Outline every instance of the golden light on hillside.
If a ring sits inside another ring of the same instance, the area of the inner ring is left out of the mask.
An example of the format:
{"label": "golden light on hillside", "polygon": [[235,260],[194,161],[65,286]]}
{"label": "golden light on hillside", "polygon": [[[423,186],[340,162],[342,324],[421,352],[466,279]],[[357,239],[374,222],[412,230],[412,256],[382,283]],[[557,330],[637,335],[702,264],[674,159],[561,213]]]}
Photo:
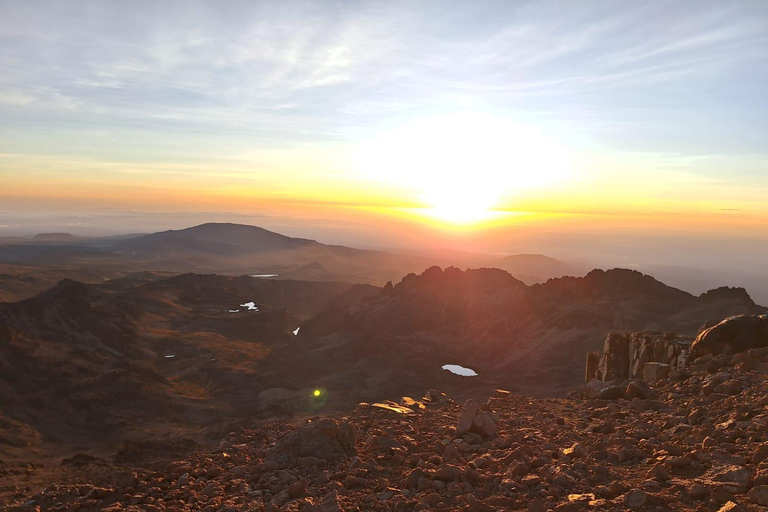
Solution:
{"label": "golden light on hillside", "polygon": [[536,130],[485,114],[471,113],[458,113],[414,122],[361,145],[355,156],[355,166],[372,180],[388,184],[395,184],[416,195],[422,204],[421,214],[449,223],[459,225],[474,224],[492,220],[504,214],[494,210],[501,207],[503,200],[524,194],[528,190],[544,186],[565,177],[569,169],[567,152],[557,143],[539,134]]}

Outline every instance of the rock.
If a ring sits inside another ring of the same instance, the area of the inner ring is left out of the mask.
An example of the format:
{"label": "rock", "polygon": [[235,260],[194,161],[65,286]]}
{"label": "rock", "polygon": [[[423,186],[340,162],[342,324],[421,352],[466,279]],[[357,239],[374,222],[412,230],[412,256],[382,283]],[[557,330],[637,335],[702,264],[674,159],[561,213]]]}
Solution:
{"label": "rock", "polygon": [[477,401],[470,399],[465,402],[465,403],[462,409],[455,432],[456,438],[470,432],[477,412]]}
{"label": "rock", "polygon": [[605,387],[599,392],[597,394],[595,398],[605,400],[616,400],[624,397],[624,387],[619,385],[610,385]]}
{"label": "rock", "polygon": [[540,498],[534,498],[529,504],[527,512],[546,512],[546,508],[544,504]]}
{"label": "rock", "polygon": [[698,335],[692,346],[692,351],[699,356],[707,354],[721,354],[729,344],[734,353],[762,347],[768,347],[768,327],[757,314],[751,316],[743,315],[727,318],[716,325],[705,330]]}
{"label": "rock", "polygon": [[595,379],[597,374],[600,362],[600,353],[597,351],[591,351],[587,353],[586,363],[585,380],[585,384]]}
{"label": "rock", "polygon": [[736,493],[745,493],[750,486],[752,478],[752,474],[750,470],[744,467],[736,465],[717,463],[711,468],[701,477],[699,481],[714,490],[719,492]]}
{"label": "rock", "polygon": [[575,443],[569,448],[564,449],[563,452],[564,455],[570,457],[571,459],[584,458],[587,454],[584,448],[579,443]]}
{"label": "rock", "polygon": [[759,505],[764,506],[768,506],[768,485],[758,485],[760,486],[753,487],[747,494],[750,499]]}
{"label": "rock", "polygon": [[647,391],[640,382],[633,380],[628,385],[624,393],[624,398],[627,400],[631,400],[637,398],[647,398]]}
{"label": "rock", "polygon": [[718,511],[719,512],[745,512],[744,509],[734,502],[733,501],[729,501],[723,505]]}
{"label": "rock", "polygon": [[492,413],[489,411],[480,410],[476,401],[469,399],[465,403],[462,409],[455,432],[455,437],[461,437],[465,435],[474,433],[485,439],[495,437],[498,431],[496,421]]}
{"label": "rock", "polygon": [[479,411],[475,417],[473,423],[471,430],[484,438],[491,438],[496,436],[498,431],[495,418],[490,411]]}
{"label": "rock", "polygon": [[718,385],[714,388],[714,392],[722,394],[731,395],[737,394],[741,390],[741,386],[739,382],[734,380],[726,380],[726,381]]}
{"label": "rock", "polygon": [[576,502],[570,502],[564,503],[559,505],[554,508],[554,512],[578,512],[582,511],[585,507],[584,503]]}
{"label": "rock", "polygon": [[597,379],[593,379],[585,385],[585,392],[586,398],[591,399],[597,398],[598,394],[605,388],[609,386],[601,380]]}
{"label": "rock", "polygon": [[655,383],[662,379],[665,379],[669,374],[671,370],[670,366],[668,364],[656,362],[648,362],[644,364],[643,376],[643,380],[648,383]]}
{"label": "rock", "polygon": [[647,493],[644,491],[635,489],[626,494],[623,501],[624,505],[630,509],[637,510],[644,507],[660,505],[664,503],[663,499],[655,495]]}
{"label": "rock", "polygon": [[629,340],[627,336],[617,333],[610,333],[605,340],[603,350],[603,354],[598,367],[598,372],[602,381],[626,380],[629,376]]}
{"label": "rock", "polygon": [[297,498],[303,495],[306,490],[308,485],[308,481],[302,477],[301,479],[294,483],[289,486],[288,491],[289,496],[293,499]]}
{"label": "rock", "polygon": [[324,466],[328,463],[326,460],[315,457],[307,456],[309,457],[302,457],[297,460],[297,465],[301,467],[319,467]]}
{"label": "rock", "polygon": [[449,481],[457,480],[463,475],[463,471],[460,467],[448,464],[443,466],[435,473],[434,478],[438,480]]}
{"label": "rock", "polygon": [[471,494],[467,494],[465,498],[469,506],[467,510],[469,512],[496,512],[495,508],[483,502]]}
{"label": "rock", "polygon": [[338,500],[338,494],[336,490],[334,490],[321,499],[317,504],[308,506],[302,509],[302,512],[344,512],[340,506]]}
{"label": "rock", "polygon": [[418,485],[420,479],[427,477],[427,473],[420,468],[416,468],[408,474],[405,480],[404,486],[408,489],[417,489]]}
{"label": "rock", "polygon": [[348,423],[328,418],[323,418],[312,422],[281,438],[267,454],[267,460],[284,463],[294,462],[303,457],[312,457],[330,462],[345,461],[356,454],[356,436],[354,427]]}
{"label": "rock", "polygon": [[700,500],[708,496],[709,492],[705,486],[700,483],[694,483],[694,484],[689,491],[689,495],[695,499]]}
{"label": "rock", "polygon": [[647,476],[649,478],[653,478],[659,481],[667,481],[671,480],[671,476],[669,473],[661,464],[657,463],[648,471]]}

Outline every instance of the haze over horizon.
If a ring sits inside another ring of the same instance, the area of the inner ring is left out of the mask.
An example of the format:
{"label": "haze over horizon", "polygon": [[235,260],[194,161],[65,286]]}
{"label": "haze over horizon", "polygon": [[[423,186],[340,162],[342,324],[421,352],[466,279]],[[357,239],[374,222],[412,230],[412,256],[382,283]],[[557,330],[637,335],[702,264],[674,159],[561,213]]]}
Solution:
{"label": "haze over horizon", "polygon": [[0,2],[0,236],[62,231],[91,235],[157,231],[213,221],[239,222],[330,243],[379,248],[443,248],[504,253],[535,252],[626,266],[656,264],[736,270],[759,266],[768,247],[767,103],[763,85],[768,79],[768,5],[762,1],[619,4],[612,2],[353,3],[207,2],[40,2]]}

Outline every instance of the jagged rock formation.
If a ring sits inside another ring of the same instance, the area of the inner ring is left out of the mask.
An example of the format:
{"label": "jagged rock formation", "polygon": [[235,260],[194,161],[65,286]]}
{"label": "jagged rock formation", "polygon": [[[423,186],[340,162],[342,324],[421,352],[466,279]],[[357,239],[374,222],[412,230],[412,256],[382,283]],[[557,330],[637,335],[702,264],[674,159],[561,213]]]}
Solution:
{"label": "jagged rock formation", "polygon": [[651,383],[666,377],[675,370],[685,368],[691,359],[708,355],[717,355],[724,352],[730,354],[761,348],[768,347],[768,314],[750,316],[744,315],[729,317],[709,327],[710,322],[704,325],[695,340],[672,333],[637,332],[624,334],[610,332],[604,343],[602,357],[596,352],[588,352],[586,368],[586,382],[596,379],[605,382],[639,379]]}
{"label": "jagged rock formation", "polygon": [[[609,333],[605,341],[602,356],[599,360],[597,367],[593,373],[587,373],[587,383],[593,378],[606,382],[633,379],[639,379],[649,383],[655,382],[664,371],[668,373],[675,369],[685,367],[690,357],[692,339],[685,337],[680,337],[672,333],[639,332],[625,334]],[[587,367],[594,366],[595,353],[591,352],[588,356]]]}

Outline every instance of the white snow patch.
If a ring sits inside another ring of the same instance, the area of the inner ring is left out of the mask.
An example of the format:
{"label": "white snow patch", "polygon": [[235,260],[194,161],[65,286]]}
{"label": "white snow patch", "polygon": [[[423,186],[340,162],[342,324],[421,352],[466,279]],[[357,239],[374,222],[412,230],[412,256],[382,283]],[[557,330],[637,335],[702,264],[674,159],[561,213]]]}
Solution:
{"label": "white snow patch", "polygon": [[230,313],[234,313],[239,312],[239,309],[231,309],[227,311]]}
{"label": "white snow patch", "polygon": [[299,331],[300,331],[300,327],[296,328],[296,329],[292,331],[294,335],[298,335]]}
{"label": "white snow patch", "polygon": [[174,355],[170,354],[172,355],[165,355],[164,358],[173,358],[176,356]]}
{"label": "white snow patch", "polygon": [[459,365],[447,364],[442,366],[442,369],[449,371],[457,375],[470,377],[479,375],[475,371],[469,368],[463,367]]}
{"label": "white snow patch", "polygon": [[259,311],[258,307],[256,307],[255,302],[251,301],[240,305],[242,307],[248,308],[247,309],[247,310],[252,311]]}
{"label": "white snow patch", "polygon": [[253,274],[255,275],[251,275],[248,277],[257,278],[269,278],[278,277],[278,274]]}

